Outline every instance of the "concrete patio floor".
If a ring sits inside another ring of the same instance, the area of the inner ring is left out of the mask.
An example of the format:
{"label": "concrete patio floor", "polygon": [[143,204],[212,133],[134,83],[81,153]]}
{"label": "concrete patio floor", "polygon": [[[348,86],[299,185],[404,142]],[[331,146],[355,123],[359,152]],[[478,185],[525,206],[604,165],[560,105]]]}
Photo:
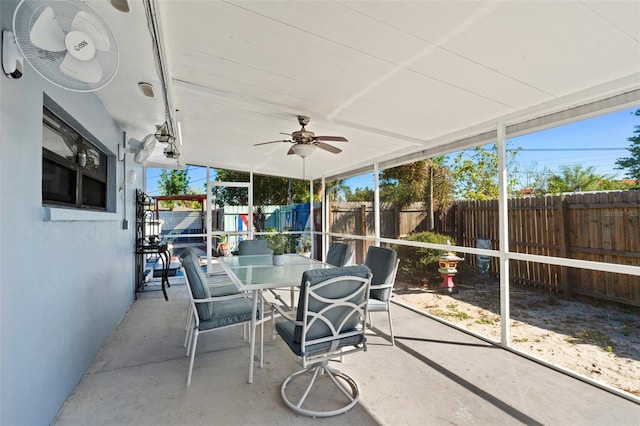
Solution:
{"label": "concrete patio floor", "polygon": [[[247,383],[249,349],[240,327],[204,334],[199,340],[191,387],[186,386],[188,362],[183,345],[187,295],[185,287],[173,279],[167,303],[160,292],[145,292],[140,295],[55,418],[55,425],[195,425],[296,424],[359,425],[372,424],[395,425],[635,425],[640,425],[640,405],[563,374],[502,349],[397,305],[392,306],[397,347],[392,347],[385,335],[370,333],[368,350],[349,356],[333,366],[357,379],[362,395],[359,404],[346,414],[331,418],[315,419],[297,415],[286,407],[280,398],[280,385],[289,374],[301,368],[298,360],[279,337],[265,339],[265,368],[255,368],[254,384]],[[386,315],[378,314],[373,320],[383,334],[387,332]],[[268,323],[264,330],[269,337],[270,327]]]}

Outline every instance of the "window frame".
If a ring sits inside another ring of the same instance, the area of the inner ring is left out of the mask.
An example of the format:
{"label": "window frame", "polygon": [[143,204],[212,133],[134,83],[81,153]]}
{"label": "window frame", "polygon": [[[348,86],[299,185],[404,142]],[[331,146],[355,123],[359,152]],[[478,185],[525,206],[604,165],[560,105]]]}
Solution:
{"label": "window frame", "polygon": [[[46,121],[50,120],[58,126],[63,126],[74,135],[76,145],[75,152],[84,152],[88,149],[94,150],[105,164],[98,171],[78,165],[78,157],[76,153],[73,160],[65,157],[45,147],[45,141],[42,142],[42,185],[41,192],[42,206],[48,209],[53,208],[71,209],[79,211],[87,211],[111,213],[115,213],[115,194],[116,156],[112,153],[96,138],[53,101],[45,95],[43,105],[43,117],[42,121],[43,131],[45,127],[61,136],[61,132]],[[75,176],[75,190],[69,188],[65,195],[71,202],[57,200],[49,196],[45,198],[44,181],[44,174],[45,162],[49,162],[54,167],[58,168]],[[102,188],[96,202],[87,201],[83,196],[83,187],[88,179],[96,182]]]}

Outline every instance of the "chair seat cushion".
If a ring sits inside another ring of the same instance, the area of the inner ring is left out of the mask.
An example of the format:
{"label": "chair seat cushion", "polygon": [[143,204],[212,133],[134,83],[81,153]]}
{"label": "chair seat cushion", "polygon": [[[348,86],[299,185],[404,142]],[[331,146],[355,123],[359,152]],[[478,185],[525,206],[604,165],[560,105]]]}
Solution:
{"label": "chair seat cushion", "polygon": [[349,346],[354,346],[365,342],[366,338],[363,334],[360,334],[340,339],[338,344],[331,350],[332,342],[330,341],[306,346],[303,353],[300,342],[296,342],[295,337],[295,326],[293,322],[286,321],[276,322],[276,330],[292,351],[299,356],[309,356],[331,351],[332,352],[342,347]]}
{"label": "chair seat cushion", "polygon": [[386,302],[375,299],[370,298],[368,301],[368,311],[373,312],[382,312],[387,311],[387,304]]}
{"label": "chair seat cushion", "polygon": [[[214,302],[211,302],[212,308],[212,315],[208,320],[200,322],[200,331],[227,326],[251,320],[252,302],[249,298],[238,298],[230,300]],[[260,319],[260,309],[258,309],[256,317]]]}

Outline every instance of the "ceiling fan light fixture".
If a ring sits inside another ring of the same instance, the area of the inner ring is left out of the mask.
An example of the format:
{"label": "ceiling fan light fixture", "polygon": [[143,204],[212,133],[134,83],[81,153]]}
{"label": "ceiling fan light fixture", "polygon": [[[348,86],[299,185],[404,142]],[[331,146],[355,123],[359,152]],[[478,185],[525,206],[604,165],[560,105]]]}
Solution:
{"label": "ceiling fan light fixture", "polygon": [[172,134],[167,121],[165,121],[160,128],[156,131],[155,136],[158,141],[162,143],[167,143],[172,144],[175,140],[175,136]]}
{"label": "ceiling fan light fixture", "polygon": [[315,151],[316,147],[315,145],[311,144],[294,144],[291,149],[293,150],[295,154],[303,158],[305,158],[310,155]]}

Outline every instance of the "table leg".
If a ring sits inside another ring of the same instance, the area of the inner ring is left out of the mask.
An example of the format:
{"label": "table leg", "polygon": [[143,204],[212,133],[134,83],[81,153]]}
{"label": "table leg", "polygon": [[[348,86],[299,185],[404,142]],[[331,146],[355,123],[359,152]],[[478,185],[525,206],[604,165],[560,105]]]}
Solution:
{"label": "table leg", "polygon": [[253,373],[254,365],[255,347],[256,327],[257,323],[256,320],[257,312],[258,290],[253,290],[252,311],[251,323],[249,336],[250,340],[250,355],[249,370],[248,383],[253,383]]}

